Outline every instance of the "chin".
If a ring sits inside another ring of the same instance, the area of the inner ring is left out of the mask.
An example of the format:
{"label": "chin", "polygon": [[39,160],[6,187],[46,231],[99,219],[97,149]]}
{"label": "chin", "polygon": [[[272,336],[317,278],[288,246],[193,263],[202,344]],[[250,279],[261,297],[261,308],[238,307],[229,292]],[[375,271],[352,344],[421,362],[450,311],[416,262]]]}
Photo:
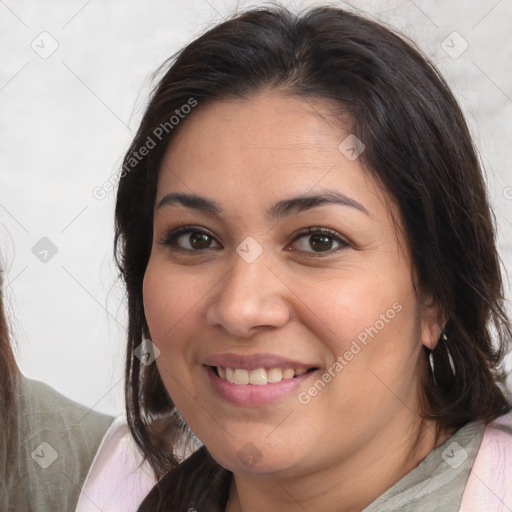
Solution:
{"label": "chin", "polygon": [[296,453],[294,458],[290,458],[291,453],[281,450],[277,452],[275,449],[263,448],[256,443],[246,440],[238,450],[233,447],[218,448],[208,449],[213,458],[223,467],[234,473],[243,474],[265,474],[286,473],[292,468],[297,468]]}

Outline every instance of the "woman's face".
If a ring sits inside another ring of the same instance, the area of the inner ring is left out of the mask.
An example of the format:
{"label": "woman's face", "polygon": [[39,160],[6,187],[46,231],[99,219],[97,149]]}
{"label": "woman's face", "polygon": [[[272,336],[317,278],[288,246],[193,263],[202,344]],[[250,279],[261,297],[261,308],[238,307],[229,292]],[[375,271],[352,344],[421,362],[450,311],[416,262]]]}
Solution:
{"label": "woman's face", "polygon": [[431,346],[441,333],[431,310],[414,293],[412,269],[402,232],[390,215],[400,218],[396,206],[362,167],[352,137],[332,114],[328,102],[298,99],[267,91],[246,100],[217,101],[199,108],[182,124],[167,152],[160,172],[154,216],[154,242],[144,281],[144,306],[152,340],[161,351],[156,361],[163,383],[184,419],[220,464],[235,472],[289,475],[318,470],[342,460],[367,461],[381,450],[392,452],[398,435],[417,423],[423,366],[420,345]]}

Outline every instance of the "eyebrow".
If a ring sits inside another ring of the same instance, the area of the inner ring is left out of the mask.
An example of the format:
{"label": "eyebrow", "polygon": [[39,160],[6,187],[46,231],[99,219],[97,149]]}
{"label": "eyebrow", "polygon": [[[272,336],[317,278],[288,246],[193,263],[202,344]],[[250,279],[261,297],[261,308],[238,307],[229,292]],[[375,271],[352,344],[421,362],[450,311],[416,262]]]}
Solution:
{"label": "eyebrow", "polygon": [[[330,204],[334,204],[353,208],[369,216],[368,210],[358,202],[344,194],[331,190],[326,190],[315,194],[305,194],[299,195],[279,201],[267,209],[267,216],[271,219],[278,220],[293,214],[297,214],[310,209],[324,205]],[[158,203],[156,209],[176,204],[180,204],[185,207],[195,209],[210,215],[222,216],[224,212],[219,203],[206,197],[195,194],[191,194],[176,192],[165,195]]]}

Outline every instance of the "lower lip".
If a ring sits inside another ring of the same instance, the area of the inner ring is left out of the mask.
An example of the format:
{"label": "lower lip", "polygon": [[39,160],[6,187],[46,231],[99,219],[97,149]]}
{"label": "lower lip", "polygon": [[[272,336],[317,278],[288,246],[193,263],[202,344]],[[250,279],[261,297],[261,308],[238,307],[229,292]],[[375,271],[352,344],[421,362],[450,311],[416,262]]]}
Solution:
{"label": "lower lip", "polygon": [[213,385],[214,391],[222,398],[226,401],[241,406],[260,406],[269,404],[277,401],[282,398],[295,392],[299,386],[300,386],[316,372],[314,371],[287,380],[283,380],[279,382],[262,385],[253,385],[249,384],[245,385],[233,384],[218,376],[215,372],[212,367],[205,366],[206,371]]}

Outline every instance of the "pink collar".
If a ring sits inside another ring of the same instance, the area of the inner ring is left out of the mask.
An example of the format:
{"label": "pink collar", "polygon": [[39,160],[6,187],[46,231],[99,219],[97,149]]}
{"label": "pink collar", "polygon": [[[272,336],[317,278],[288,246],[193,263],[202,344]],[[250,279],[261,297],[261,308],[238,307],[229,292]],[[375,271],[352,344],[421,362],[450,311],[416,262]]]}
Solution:
{"label": "pink collar", "polygon": [[484,435],[467,483],[459,512],[512,512],[512,507],[512,411],[487,425]]}

